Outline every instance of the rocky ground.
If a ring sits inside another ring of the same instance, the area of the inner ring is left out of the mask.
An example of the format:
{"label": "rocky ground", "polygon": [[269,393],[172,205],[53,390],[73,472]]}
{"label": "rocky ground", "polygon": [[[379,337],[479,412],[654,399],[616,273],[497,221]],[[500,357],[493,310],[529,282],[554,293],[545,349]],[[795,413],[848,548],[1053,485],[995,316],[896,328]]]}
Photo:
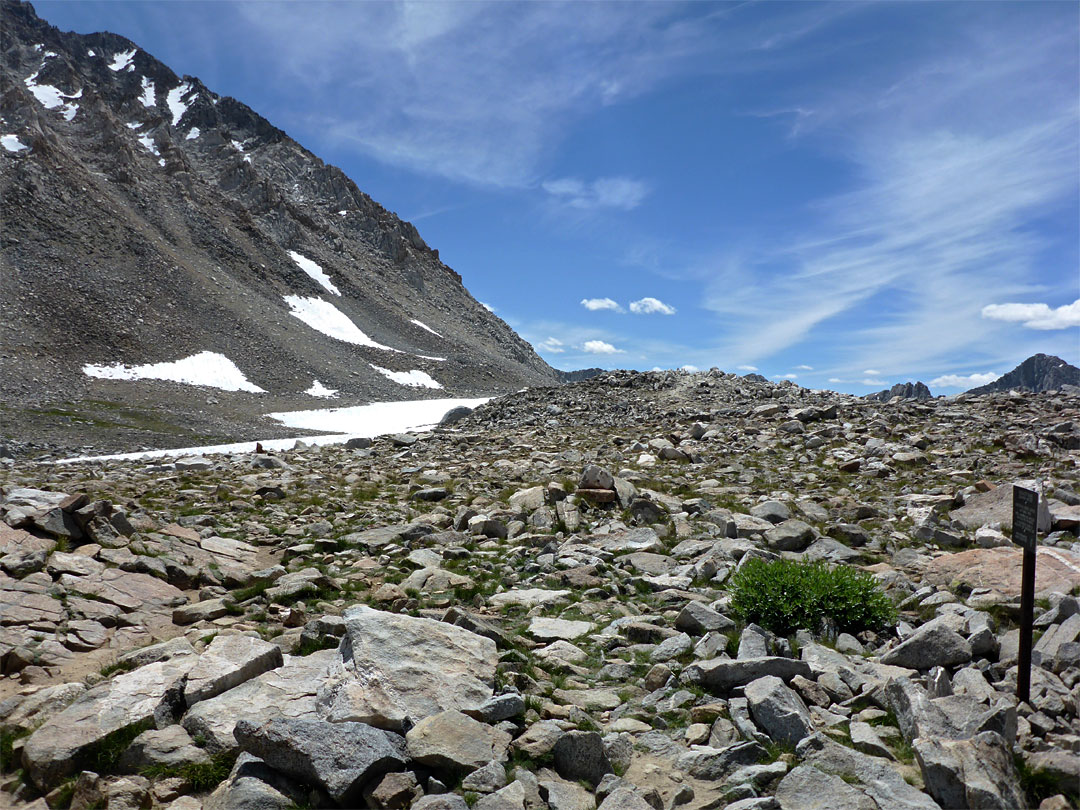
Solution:
{"label": "rocky ground", "polygon": [[[610,373],[582,383],[513,394],[435,432],[274,454],[66,466],[7,460],[0,468],[0,758],[4,802],[20,807],[234,809],[312,807],[537,809],[842,808],[1075,807],[1080,788],[1080,542],[1080,399],[1048,393],[882,403],[715,373]],[[870,571],[899,610],[897,625],[881,632],[772,634],[732,610],[729,577],[750,559],[821,559]],[[1035,479],[1044,491],[1031,700],[1015,700],[1020,552],[1010,544],[1009,483]]]}

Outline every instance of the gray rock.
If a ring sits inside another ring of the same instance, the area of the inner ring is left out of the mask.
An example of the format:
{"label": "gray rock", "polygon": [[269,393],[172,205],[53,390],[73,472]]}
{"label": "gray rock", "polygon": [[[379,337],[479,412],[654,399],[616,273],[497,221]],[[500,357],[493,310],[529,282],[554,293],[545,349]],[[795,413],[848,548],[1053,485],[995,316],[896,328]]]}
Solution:
{"label": "gray rock", "polygon": [[361,790],[365,782],[387,771],[403,768],[407,761],[404,740],[398,735],[358,723],[334,723],[302,718],[275,718],[259,726],[245,719],[235,723],[234,736],[242,749],[260,758],[273,768],[300,781],[320,785],[339,805],[360,804]]}
{"label": "gray rock", "polygon": [[824,772],[809,765],[800,765],[783,777],[777,786],[775,796],[781,810],[837,810],[841,807],[845,810],[878,810],[878,806],[869,796],[848,784],[838,776]]}
{"label": "gray rock", "polygon": [[689,636],[683,632],[679,634],[666,639],[654,648],[649,655],[650,661],[655,662],[666,662],[676,658],[691,650],[692,642]]}
{"label": "gray rock", "polygon": [[492,793],[506,786],[508,782],[505,768],[501,762],[492,759],[492,761],[469,774],[462,780],[461,787],[463,791],[470,791],[482,793]]}
{"label": "gray rock", "polygon": [[405,735],[409,754],[414,760],[430,767],[459,772],[475,770],[494,760],[501,761],[506,759],[506,750],[511,740],[510,735],[501,730],[475,720],[460,712],[451,710],[424,717]]}
{"label": "gray rock", "polygon": [[189,672],[184,689],[185,704],[189,707],[200,701],[212,698],[256,676],[282,665],[283,659],[280,647],[257,638],[236,634],[216,636]]}
{"label": "gray rock", "polygon": [[192,763],[209,762],[210,758],[206,751],[194,745],[192,739],[180,725],[171,725],[159,730],[153,729],[144,732],[134,739],[121,756],[118,765],[121,772],[136,773],[149,766],[160,766],[175,767]]}
{"label": "gray rock", "polygon": [[781,502],[772,500],[754,506],[750,510],[750,514],[755,517],[766,520],[774,524],[778,524],[791,519],[791,511],[788,506]]}
{"label": "gray rock", "polygon": [[944,808],[962,807],[995,810],[1024,807],[1027,800],[1020,786],[1009,746],[999,734],[987,731],[966,740],[948,740],[917,737],[912,743],[923,777],[927,792]]}
{"label": "gray rock", "polygon": [[677,629],[694,634],[701,634],[714,631],[722,631],[735,628],[735,622],[701,602],[695,601],[689,601],[675,620],[675,625]]}
{"label": "gray rock", "polygon": [[874,727],[868,723],[852,720],[849,728],[852,744],[857,751],[873,756],[882,757],[890,760],[895,758],[889,749],[874,729]]}
{"label": "gray rock", "polygon": [[562,735],[554,745],[554,762],[556,770],[563,778],[571,780],[583,779],[594,785],[598,784],[605,774],[613,772],[612,766],[606,754],[601,736],[597,732],[573,731]]}
{"label": "gray rock", "polygon": [[804,661],[779,657],[764,657],[752,659],[734,660],[718,659],[690,664],[683,672],[681,677],[684,682],[695,683],[717,692],[726,692],[737,686],[741,686],[766,675],[772,675],[788,681],[796,675],[811,676],[811,666]]}
{"label": "gray rock", "polygon": [[310,797],[303,787],[269,766],[261,760],[245,752],[241,752],[228,778],[223,782],[203,801],[202,810],[290,810],[301,804],[309,803]]}
{"label": "gray rock", "polygon": [[454,794],[444,794],[442,795],[426,795],[415,801],[411,806],[411,810],[469,810],[469,807],[461,796]]}
{"label": "gray rock", "polygon": [[215,697],[199,702],[185,714],[181,724],[193,737],[200,736],[206,740],[208,749],[212,752],[235,749],[236,741],[233,732],[237,720],[246,719],[258,726],[276,717],[303,717],[314,718],[316,714],[316,693],[332,668],[340,665],[340,657],[337,650],[324,650],[302,657],[292,657],[282,666],[264,673]]}
{"label": "gray rock", "polygon": [[398,731],[423,718],[441,711],[478,707],[492,697],[497,651],[495,641],[441,621],[378,611],[365,606],[354,606],[345,611],[346,633],[341,645],[343,664],[341,672],[319,688],[319,702],[329,720],[362,722]]}
{"label": "gray rock", "polygon": [[474,806],[474,810],[525,810],[526,791],[522,783],[515,781],[496,792],[480,798]]}
{"label": "gray rock", "polygon": [[610,792],[599,806],[598,810],[656,810],[645,801],[639,794],[628,788],[620,787]]}
{"label": "gray rock", "polygon": [[920,670],[926,670],[934,666],[950,667],[970,661],[972,657],[971,645],[967,640],[941,623],[935,621],[924,625],[905,641],[882,656],[881,660],[884,664]]}
{"label": "gray rock", "polygon": [[924,793],[906,782],[899,770],[886,760],[864,754],[834,742],[818,732],[804,739],[796,748],[796,755],[812,766],[824,772],[836,775],[855,786],[876,802],[878,807],[893,810],[941,810],[937,803]]}
{"label": "gray rock", "polygon": [[797,519],[789,519],[776,526],[765,531],[764,536],[770,548],[780,551],[802,551],[814,538],[814,530],[809,524]]}
{"label": "gray rock", "polygon": [[758,742],[748,741],[735,744],[722,749],[718,749],[702,746],[692,748],[678,758],[676,766],[679,770],[688,773],[695,778],[709,780],[723,780],[738,768],[759,762],[766,754],[766,749]]}
{"label": "gray rock", "polygon": [[751,714],[758,725],[773,739],[793,746],[814,731],[809,711],[800,697],[779,678],[774,676],[766,676],[755,680],[746,685],[745,694]]}
{"label": "gray rock", "polygon": [[182,710],[182,684],[188,671],[195,661],[194,657],[184,656],[171,661],[154,663],[118,676],[87,691],[65,709],[54,716],[30,736],[24,747],[23,761],[33,782],[44,790],[49,790],[78,768],[79,760],[112,733],[144,724],[172,723]]}
{"label": "gray rock", "polygon": [[596,803],[592,793],[576,783],[551,778],[538,780],[539,789],[550,810],[595,810]]}

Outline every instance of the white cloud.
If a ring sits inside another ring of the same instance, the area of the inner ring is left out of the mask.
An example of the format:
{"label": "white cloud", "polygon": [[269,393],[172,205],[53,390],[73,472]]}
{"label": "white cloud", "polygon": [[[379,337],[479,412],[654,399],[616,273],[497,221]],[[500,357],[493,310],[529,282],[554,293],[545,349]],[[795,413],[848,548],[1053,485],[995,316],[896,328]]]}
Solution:
{"label": "white cloud", "polygon": [[788,374],[773,375],[773,379],[781,379],[794,380],[798,378],[796,374],[792,373],[786,373]]}
{"label": "white cloud", "polygon": [[745,364],[736,366],[737,370],[749,372],[758,372],[758,367],[753,365]]}
{"label": "white cloud", "polygon": [[490,312],[494,313],[496,311],[494,307],[482,301],[477,301],[480,305]]}
{"label": "white cloud", "polygon": [[985,385],[997,379],[1002,375],[992,372],[985,373],[974,373],[966,375],[949,374],[940,376],[930,381],[930,388],[955,388],[968,389]]}
{"label": "white cloud", "polygon": [[840,378],[831,377],[827,379],[829,383],[842,383],[846,382],[844,380]]}
{"label": "white cloud", "polygon": [[802,364],[795,367],[798,370],[808,371],[812,371],[813,367],[809,365]]}
{"label": "white cloud", "polygon": [[698,367],[690,364],[687,364],[679,367],[684,371],[691,373],[696,373],[700,370]]}
{"label": "white cloud", "polygon": [[888,385],[886,381],[880,379],[870,378],[865,378],[860,381],[862,385],[871,386],[883,386]]}
{"label": "white cloud", "polygon": [[881,371],[874,369],[867,369],[863,371],[864,375],[872,376],[874,377],[879,376],[883,373]]}
{"label": "white cloud", "polygon": [[610,298],[600,298],[584,299],[580,302],[582,306],[591,311],[609,310],[617,312],[623,312],[622,308],[617,302]]}
{"label": "white cloud", "polygon": [[609,355],[623,352],[619,349],[609,343],[601,340],[588,340],[583,343],[581,348],[584,352],[592,354],[600,354]]}
{"label": "white cloud", "polygon": [[1059,330],[1080,325],[1080,298],[1071,304],[1053,308],[1044,303],[1027,304],[1015,303],[998,304],[985,306],[981,311],[982,317],[1001,321],[1022,323],[1024,327],[1039,330]]}
{"label": "white cloud", "polygon": [[572,207],[584,210],[607,208],[630,210],[637,207],[648,194],[648,188],[643,182],[624,177],[603,177],[587,183],[575,178],[565,178],[542,182],[541,187],[550,195]]}
{"label": "white cloud", "polygon": [[677,312],[675,308],[653,297],[645,297],[639,300],[634,301],[629,304],[630,311],[636,314],[654,314],[673,315]]}
{"label": "white cloud", "polygon": [[565,352],[565,348],[563,342],[553,337],[549,337],[544,341],[538,344],[537,343],[537,348],[548,353],[556,354]]}

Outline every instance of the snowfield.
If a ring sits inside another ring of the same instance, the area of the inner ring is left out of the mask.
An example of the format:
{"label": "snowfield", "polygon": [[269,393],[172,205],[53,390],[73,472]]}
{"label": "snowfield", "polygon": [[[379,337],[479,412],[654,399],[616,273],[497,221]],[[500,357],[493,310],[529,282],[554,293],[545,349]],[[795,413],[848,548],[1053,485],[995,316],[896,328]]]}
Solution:
{"label": "snowfield", "polygon": [[352,322],[346,315],[331,304],[319,298],[295,296],[285,296],[284,300],[289,305],[292,315],[314,329],[332,338],[357,345],[397,352],[401,351],[378,343],[371,339]]}
{"label": "snowfield", "polygon": [[216,388],[227,391],[245,391],[253,393],[266,393],[265,390],[250,382],[241,371],[230,359],[219,353],[204,351],[177,361],[133,366],[126,366],[119,363],[111,365],[84,365],[82,370],[86,375],[102,379],[125,380],[155,379]]}
{"label": "snowfield", "polygon": [[312,260],[295,251],[288,251],[289,255],[298,266],[309,276],[330,292],[340,296],[340,292],[332,282],[321,266]]}
{"label": "snowfield", "polygon": [[421,430],[433,427],[452,408],[462,406],[473,408],[488,402],[490,398],[467,399],[448,398],[443,399],[396,402],[381,402],[346,408],[310,410],[267,414],[287,426],[302,429],[341,431],[324,435],[246,442],[218,445],[146,451],[122,454],[69,458],[56,462],[62,464],[118,460],[143,460],[194,455],[240,454],[253,452],[259,443],[267,451],[291,450],[297,442],[321,446],[345,443],[349,438],[362,437],[372,438],[386,434]]}
{"label": "snowfield", "polygon": [[413,387],[424,387],[434,389],[440,389],[444,386],[422,371],[416,369],[404,372],[393,371],[373,364],[368,364],[371,368],[393,381],[402,385]]}

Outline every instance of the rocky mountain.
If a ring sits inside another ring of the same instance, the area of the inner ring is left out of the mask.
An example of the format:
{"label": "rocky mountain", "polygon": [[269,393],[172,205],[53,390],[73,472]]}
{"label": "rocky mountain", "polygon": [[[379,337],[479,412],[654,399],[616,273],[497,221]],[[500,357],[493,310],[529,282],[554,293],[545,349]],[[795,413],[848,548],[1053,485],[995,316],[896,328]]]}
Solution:
{"label": "rocky mountain", "polygon": [[[253,416],[266,411],[319,406],[318,392],[338,390],[337,404],[434,396],[491,394],[559,380],[556,374],[512,329],[469,295],[458,273],[444,265],[415,229],[363,193],[340,169],[328,165],[237,99],[220,96],[194,76],[179,76],[132,41],[110,33],[63,33],[38,17],[29,3],[5,0],[0,5],[0,196],[3,202],[0,224],[0,360],[6,432],[56,423],[59,435],[78,424],[116,422],[116,444],[148,439],[181,442],[202,436],[269,435]],[[131,376],[117,368],[194,359],[181,368],[140,372],[211,379],[228,390],[218,392],[173,382],[88,377],[83,366],[96,366],[98,375]],[[133,407],[142,421],[121,412]]]}
{"label": "rocky mountain", "polygon": [[555,370],[561,381],[567,383],[576,382],[580,382],[603,374],[605,370],[597,367],[570,371]]}
{"label": "rocky mountain", "polygon": [[866,395],[865,398],[885,402],[896,396],[904,399],[925,400],[931,399],[932,395],[928,387],[920,381],[913,383],[909,381],[905,383],[897,383],[889,389]]}
{"label": "rocky mountain", "polygon": [[1040,353],[1028,358],[1011,371],[990,383],[967,391],[970,396],[1015,390],[1037,392],[1059,390],[1066,386],[1080,386],[1080,368],[1075,367],[1058,357]]}
{"label": "rocky mountain", "polygon": [[[283,452],[64,465],[0,462],[0,806],[190,810],[309,807],[432,810],[717,810],[1061,808],[1075,807],[1080,686],[1079,399],[1055,392],[890,403],[714,372],[610,373],[567,386],[514,392],[430,433],[378,438],[367,446],[298,446]],[[1016,698],[1022,552],[1008,538],[1012,482],[1041,486],[1036,625],[1030,700]],[[760,573],[814,561],[813,582],[844,585],[824,618],[813,594]]]}

